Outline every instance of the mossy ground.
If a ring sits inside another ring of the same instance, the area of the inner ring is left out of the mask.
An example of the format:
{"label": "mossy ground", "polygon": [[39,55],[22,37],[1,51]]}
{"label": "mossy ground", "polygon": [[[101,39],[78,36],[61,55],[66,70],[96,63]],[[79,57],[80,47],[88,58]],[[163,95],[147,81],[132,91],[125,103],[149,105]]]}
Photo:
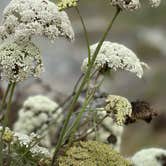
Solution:
{"label": "mossy ground", "polygon": [[88,141],[86,142],[78,142],[74,144],[71,148],[66,151],[64,155],[59,157],[58,160],[58,166],[131,166],[131,163],[124,158],[117,152],[111,148],[107,145],[99,142],[93,141]]}

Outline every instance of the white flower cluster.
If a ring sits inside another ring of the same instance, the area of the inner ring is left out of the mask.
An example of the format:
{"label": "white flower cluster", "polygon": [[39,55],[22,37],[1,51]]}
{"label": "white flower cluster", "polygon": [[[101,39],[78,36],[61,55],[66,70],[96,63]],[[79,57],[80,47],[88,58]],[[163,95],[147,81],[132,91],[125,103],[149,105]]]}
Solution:
{"label": "white flower cluster", "polygon": [[117,6],[121,8],[123,10],[132,11],[136,10],[140,8],[140,1],[138,0],[110,0],[110,4],[113,6]]}
{"label": "white flower cluster", "polygon": [[[121,126],[117,125],[111,117],[106,117],[108,118],[105,118],[97,129],[97,140],[102,142],[105,143],[110,144],[112,148],[119,152],[120,150],[122,137],[123,131],[123,126]],[[97,119],[103,119],[107,114],[106,112],[102,111],[98,111]],[[95,133],[93,133],[88,136],[89,139],[94,139],[95,137]]]}
{"label": "white flower cluster", "polygon": [[61,10],[72,7],[77,6],[77,4],[78,0],[59,0],[60,2],[59,1],[58,6],[59,10]]}
{"label": "white flower cluster", "polygon": [[115,122],[119,125],[123,125],[125,121],[127,116],[129,116],[130,117],[132,113],[132,107],[130,102],[125,98],[120,96],[114,95],[109,95],[106,100],[106,104],[105,109],[108,114],[111,114]]}
{"label": "white flower cluster", "polygon": [[[141,6],[140,0],[109,0],[111,5],[113,6],[117,6],[123,10],[129,11],[133,11],[139,9]],[[147,0],[149,1],[149,5],[152,7],[158,7],[160,5],[161,1],[162,0]]]}
{"label": "white flower cluster", "polygon": [[56,122],[56,128],[54,125],[54,130],[57,128],[58,128],[58,124],[62,121],[63,117],[62,111],[61,109],[56,110],[57,106],[58,108],[58,104],[48,98],[44,96],[39,95],[37,96],[29,97],[24,103],[22,108],[19,112],[19,117],[17,121],[14,126],[14,131],[26,134],[31,134],[29,133],[34,132],[41,133],[39,132],[44,131],[42,134],[45,136],[41,143],[46,146],[49,147],[50,147],[50,131],[52,128],[47,129],[48,125],[48,123],[53,121]]}
{"label": "white flower cluster", "polygon": [[[105,41],[102,46],[97,56],[94,64],[94,68],[99,70],[106,69],[111,69],[115,70],[115,71],[119,69],[128,71],[134,73],[140,78],[143,76],[143,66],[147,67],[147,64],[144,63],[139,60],[135,53],[123,45],[117,43],[113,43],[108,41]],[[88,67],[88,58],[86,58],[83,62],[82,67],[83,68],[81,68],[83,72],[86,72]],[[90,47],[92,55],[93,55],[95,51],[98,44],[99,43],[95,44]]]}
{"label": "white flower cluster", "polygon": [[26,79],[31,76],[38,77],[41,73],[43,70],[43,66],[41,57],[39,49],[31,42],[29,42],[22,44],[18,44],[14,42],[4,42],[4,43],[0,45],[0,62],[1,78],[10,82],[17,82],[22,81]]}
{"label": "white flower cluster", "polygon": [[142,165],[149,166],[162,166],[166,164],[166,150],[164,149],[154,148],[150,148],[148,149],[144,149],[137,152],[131,159],[134,165],[135,166],[144,166]]}
{"label": "white flower cluster", "polygon": [[37,156],[41,155],[40,156],[44,155],[45,157],[49,157],[51,156],[49,151],[45,148],[44,147],[40,147],[37,142],[38,140],[39,138],[40,140],[40,136],[33,133],[30,134],[30,136],[20,133],[16,133],[18,132],[14,133],[14,143],[16,143],[18,144],[22,147],[28,148],[31,147],[30,150],[31,153],[33,157]]}
{"label": "white flower cluster", "polygon": [[[33,133],[30,134],[30,136],[24,134],[11,131],[10,129],[6,127],[4,132],[2,138],[5,142],[10,143],[11,147],[10,147],[11,152],[16,153],[17,153],[17,149],[19,152],[19,147],[21,152],[21,148],[29,149],[27,148],[32,147],[28,150],[31,152],[32,157],[39,156],[45,156],[43,157],[47,158],[51,157],[51,155],[49,151],[45,148],[38,145],[38,139],[40,139],[40,136]],[[4,127],[0,126],[0,135],[3,130],[3,128]]]}
{"label": "white flower cluster", "polygon": [[64,12],[59,12],[57,7],[54,3],[49,1],[50,0],[12,0],[5,9],[3,13],[3,20],[2,25],[0,28],[0,34],[2,39],[6,38],[12,35],[13,35],[15,40],[18,41],[25,41],[29,40],[32,36],[43,36],[53,41],[59,37],[63,37],[67,38],[71,40],[74,38],[74,33],[69,19],[66,13]]}

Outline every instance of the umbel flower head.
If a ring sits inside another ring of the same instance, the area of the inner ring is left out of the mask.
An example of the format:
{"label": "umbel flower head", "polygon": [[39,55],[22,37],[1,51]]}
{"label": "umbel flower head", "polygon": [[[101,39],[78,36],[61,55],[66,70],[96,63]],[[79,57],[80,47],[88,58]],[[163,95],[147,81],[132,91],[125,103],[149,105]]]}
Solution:
{"label": "umbel flower head", "polygon": [[4,127],[0,126],[0,135],[3,141],[7,143],[11,143],[13,140],[14,136],[14,132],[12,132],[7,126],[5,129],[3,135],[2,134],[3,128]]}
{"label": "umbel flower head", "polygon": [[[140,0],[109,0],[110,4],[113,6],[119,7],[120,9],[128,11],[133,11],[139,9],[141,6]],[[160,5],[161,1],[162,0],[147,0],[149,1],[149,5],[152,7],[158,7]]]}
{"label": "umbel flower head", "polygon": [[135,166],[140,166],[144,165],[149,166],[162,166],[166,165],[166,151],[165,149],[155,148],[150,148],[146,149],[143,149],[135,153],[131,159],[134,165]]}
{"label": "umbel flower head", "polygon": [[123,125],[125,122],[126,118],[131,116],[132,112],[132,107],[130,102],[125,98],[120,96],[114,95],[109,95],[106,100],[106,103],[105,110],[108,111],[106,112],[111,114],[115,122],[119,125]]}
{"label": "umbel flower head", "polygon": [[74,38],[74,33],[69,19],[66,13],[64,12],[60,12],[58,11],[58,7],[52,2],[48,0],[12,0],[4,10],[3,15],[3,19],[2,26],[0,29],[1,38],[4,39],[5,37],[9,37],[10,35],[14,35],[15,40],[19,41],[28,40],[35,35],[36,36],[43,36],[53,41],[59,37],[64,37],[71,40]]}
{"label": "umbel flower head", "polygon": [[69,165],[76,166],[82,166],[104,166],[108,165],[109,166],[129,166],[132,164],[109,146],[103,143],[98,142],[94,141],[88,141],[86,142],[78,142],[76,143],[71,147],[67,150],[65,149],[64,155],[61,155],[57,160],[57,165],[60,166],[65,166]]}
{"label": "umbel flower head", "polygon": [[77,6],[77,4],[78,0],[59,0],[58,6],[59,10],[64,10],[64,9]]}
{"label": "umbel flower head", "polygon": [[31,42],[29,42],[22,44],[18,44],[14,42],[4,42],[0,47],[0,64],[1,78],[8,81],[13,82],[19,82],[24,80],[31,76],[38,77],[41,73],[43,70],[43,66],[41,57],[39,49]]}
{"label": "umbel flower head", "polygon": [[47,129],[49,121],[50,122],[56,122],[56,126],[54,126],[54,133],[57,128],[58,128],[58,124],[62,121],[63,117],[62,111],[60,108],[56,110],[56,109],[58,106],[58,104],[47,97],[40,95],[36,95],[38,96],[33,96],[28,98],[24,103],[22,108],[19,112],[19,116],[18,119],[14,125],[14,131],[26,134],[29,134],[33,132],[37,133],[41,133],[41,131],[43,131],[42,134],[45,135],[45,136],[41,143],[46,146],[49,147],[50,147],[50,139],[51,141],[50,134],[50,130],[52,130],[52,128]]}
{"label": "umbel flower head", "polygon": [[[122,44],[114,43],[107,41],[105,41],[102,46],[97,56],[94,64],[94,68],[102,71],[102,70],[106,71],[110,69],[117,70],[119,69],[128,71],[134,73],[140,78],[143,76],[143,66],[146,66],[147,68],[147,64],[144,63],[139,60],[135,53],[123,45]],[[82,71],[85,72],[87,71],[88,65],[88,58],[86,58],[83,62],[82,67]],[[90,47],[92,55],[93,55],[95,51],[98,44],[99,43],[95,44]]]}
{"label": "umbel flower head", "polygon": [[117,6],[123,10],[132,11],[139,9],[141,5],[139,0],[109,0],[111,5],[113,6]]}

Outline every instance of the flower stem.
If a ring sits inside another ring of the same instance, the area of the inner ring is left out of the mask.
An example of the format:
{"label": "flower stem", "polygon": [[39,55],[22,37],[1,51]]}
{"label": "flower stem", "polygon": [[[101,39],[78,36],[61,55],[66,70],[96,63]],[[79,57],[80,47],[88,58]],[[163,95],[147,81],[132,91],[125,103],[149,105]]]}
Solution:
{"label": "flower stem", "polygon": [[53,157],[51,166],[54,166],[55,161],[60,148],[61,148],[61,146],[63,142],[63,138],[67,129],[68,125],[69,122],[75,107],[75,105],[82,91],[82,90],[86,84],[86,83],[88,80],[90,76],[91,72],[92,69],[96,58],[104,41],[106,38],[110,30],[111,29],[114,22],[121,10],[118,7],[117,10],[112,20],[108,26],[108,27],[104,33],[94,53],[92,57],[91,62],[86,73],[85,74],[80,86],[78,89],[78,90],[73,98],[72,102],[69,108],[69,111],[66,118],[64,122],[64,125],[60,134],[60,136],[57,142],[57,145],[56,145]]}
{"label": "flower stem", "polygon": [[6,99],[8,95],[11,85],[11,83],[9,83],[5,92],[4,97],[3,95],[2,101],[0,107],[0,112],[2,112],[6,102]]}
{"label": "flower stem", "polygon": [[[11,83],[9,83],[6,90],[4,95],[3,96],[2,101],[0,107],[0,112],[2,112],[6,102],[7,97],[11,87]],[[3,165],[3,153],[2,155],[3,151],[3,144],[1,139],[0,143],[0,165]],[[2,138],[2,134],[1,132],[1,137]]]}
{"label": "flower stem", "polygon": [[11,89],[8,102],[7,104],[7,108],[4,118],[3,127],[5,130],[5,128],[8,124],[8,119],[11,108],[12,99],[16,85],[16,83],[11,83]]}
{"label": "flower stem", "polygon": [[84,33],[85,38],[88,51],[88,64],[90,64],[91,60],[91,54],[90,45],[89,38],[85,23],[84,24],[84,20],[80,13],[79,8],[76,6],[75,8],[77,13],[79,17],[83,27]]}

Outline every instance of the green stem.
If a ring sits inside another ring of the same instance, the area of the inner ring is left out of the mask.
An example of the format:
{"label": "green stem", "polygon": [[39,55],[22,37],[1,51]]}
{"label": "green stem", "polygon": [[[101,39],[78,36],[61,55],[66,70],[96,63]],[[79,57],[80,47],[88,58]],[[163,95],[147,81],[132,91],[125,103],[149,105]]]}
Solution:
{"label": "green stem", "polygon": [[6,102],[6,99],[8,95],[11,85],[11,83],[9,83],[5,92],[4,96],[3,96],[0,108],[0,112],[2,112]]}
{"label": "green stem", "polygon": [[88,104],[89,104],[92,99],[95,92],[95,89],[94,91],[90,96],[86,97],[85,102],[84,102],[80,112],[77,117],[70,132],[71,132],[69,138],[68,146],[70,146],[72,142],[74,136],[78,126],[81,120],[82,116],[86,109]]}
{"label": "green stem", "polygon": [[0,145],[0,164],[4,163],[3,162],[3,142],[2,137],[5,131],[6,125],[7,127],[9,114],[11,107],[12,99],[14,92],[14,88],[15,90],[16,83],[11,83],[11,88],[9,88],[10,90],[9,101],[8,99],[6,114],[5,112],[3,123],[3,129],[1,134]]}
{"label": "green stem", "polygon": [[91,72],[92,69],[96,58],[99,52],[101,47],[109,32],[112,27],[113,24],[116,18],[120,12],[121,10],[118,8],[115,14],[115,15],[112,20],[108,26],[108,29],[107,27],[105,34],[104,32],[103,36],[100,41],[95,51],[95,52],[92,57],[91,62],[86,73],[85,74],[80,86],[78,90],[73,98],[72,102],[70,106],[69,111],[66,118],[64,122],[64,125],[60,134],[60,136],[57,142],[57,145],[56,145],[53,157],[51,166],[54,166],[55,160],[61,146],[63,141],[63,138],[67,129],[67,127],[73,112],[75,107],[75,105],[82,91],[82,90],[84,87],[90,76]]}
{"label": "green stem", "polygon": [[[9,83],[5,92],[4,96],[3,96],[0,108],[0,112],[2,112],[5,105],[8,94],[10,90],[12,84],[10,83]],[[2,138],[3,132],[2,130],[0,141],[0,165],[3,165],[3,145]]]}
{"label": "green stem", "polygon": [[91,60],[91,54],[90,45],[88,33],[85,25],[84,20],[80,13],[79,8],[76,6],[75,8],[77,13],[79,17],[83,27],[84,33],[85,38],[88,51],[88,64],[90,64]]}
{"label": "green stem", "polygon": [[73,140],[74,136],[76,132],[82,117],[84,113],[85,112],[88,105],[91,101],[92,100],[95,93],[97,89],[99,89],[102,84],[104,79],[103,78],[97,86],[97,82],[99,75],[98,73],[95,79],[94,87],[90,95],[89,96],[89,91],[87,91],[85,100],[84,102],[81,110],[77,116],[76,119],[73,124],[73,128],[72,126],[70,133],[71,131],[69,138],[69,143],[68,141],[69,146],[70,146]]}
{"label": "green stem", "polygon": [[8,102],[7,107],[6,113],[4,117],[3,128],[5,129],[8,124],[8,119],[11,108],[12,99],[16,85],[16,83],[11,83],[11,92],[10,93]]}

